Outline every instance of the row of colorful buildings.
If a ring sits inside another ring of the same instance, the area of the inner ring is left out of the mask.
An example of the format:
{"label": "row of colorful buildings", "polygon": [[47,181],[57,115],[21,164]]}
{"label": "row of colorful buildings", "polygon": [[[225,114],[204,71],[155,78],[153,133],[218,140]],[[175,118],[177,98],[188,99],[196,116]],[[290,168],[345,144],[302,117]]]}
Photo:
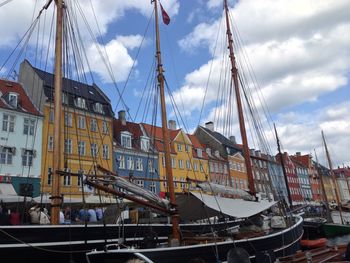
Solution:
{"label": "row of colorful buildings", "polygon": [[[63,79],[61,147],[61,168],[69,173],[61,177],[61,193],[67,196],[80,196],[82,192],[90,194],[95,191],[84,186],[82,180],[84,174],[95,174],[95,163],[110,170],[142,187],[150,190],[162,196],[166,195],[167,189],[165,166],[163,137],[161,128],[150,124],[129,122],[125,111],[120,111],[114,116],[110,101],[96,84],[89,85],[69,79]],[[0,80],[0,116],[1,120],[0,141],[0,195],[21,195],[36,196],[42,193],[50,193],[52,185],[53,139],[54,119],[53,109],[54,75],[33,67],[26,59],[20,66],[18,82],[4,80]],[[179,128],[174,120],[169,120],[169,132],[171,143],[171,164],[173,171],[175,191],[179,193],[193,188],[199,181],[209,181],[239,189],[248,190],[248,179],[241,145],[237,143],[234,136],[228,138],[216,131],[213,122],[209,122],[202,126],[198,126],[193,134],[187,134],[183,129]],[[328,169],[314,162],[311,155],[294,154],[270,155],[251,149],[250,154],[256,191],[280,198],[287,198],[287,185],[294,204],[323,200],[320,181],[321,175],[328,200],[335,200],[334,187]],[[335,169],[336,176],[342,200],[350,200],[349,191],[350,167]],[[284,179],[281,163],[283,157],[286,170],[287,184]],[[82,175],[72,177],[69,172]]]}

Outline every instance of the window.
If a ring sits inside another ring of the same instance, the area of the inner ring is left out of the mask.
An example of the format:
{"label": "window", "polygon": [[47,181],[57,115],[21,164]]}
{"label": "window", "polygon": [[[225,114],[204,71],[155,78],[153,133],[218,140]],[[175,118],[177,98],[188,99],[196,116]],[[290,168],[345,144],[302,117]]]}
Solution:
{"label": "window", "polygon": [[136,180],[136,183],[139,187],[144,188],[144,181],[142,180]]}
{"label": "window", "polygon": [[198,171],[198,164],[199,163],[195,162],[193,164],[194,169],[193,167],[194,171]]}
{"label": "window", "polygon": [[15,119],[15,115],[3,114],[3,118],[2,129],[4,131],[10,132],[14,132]]}
{"label": "window", "polygon": [[184,169],[184,167],[183,160],[179,159],[178,162],[179,165],[179,169]]}
{"label": "window", "polygon": [[185,145],[185,149],[187,153],[188,151],[189,153],[190,147],[189,145]]}
{"label": "window", "polygon": [[83,141],[78,141],[78,155],[83,156],[85,155],[86,143]]}
{"label": "window", "polygon": [[174,188],[177,188],[178,186],[177,182],[177,178],[175,177],[173,178]]}
{"label": "window", "polygon": [[120,154],[117,158],[118,163],[119,163],[118,167],[120,168],[118,169],[125,169],[125,157],[121,155]]}
{"label": "window", "polygon": [[130,170],[134,170],[134,158],[129,156],[128,158],[127,156],[127,169]]}
{"label": "window", "polygon": [[184,178],[180,178],[181,183],[180,184],[181,189],[184,190],[186,187],[186,182]]}
{"label": "window", "polygon": [[34,135],[35,120],[25,118],[24,121],[24,123],[23,134],[28,135]]}
{"label": "window", "polygon": [[210,172],[214,172],[214,165],[211,161],[209,164],[209,168]]}
{"label": "window", "polygon": [[49,114],[49,123],[54,123],[54,110],[52,109],[50,109]]}
{"label": "window", "polygon": [[200,149],[196,149],[197,153],[197,155],[200,159],[201,158],[203,157],[202,152],[202,150]]}
{"label": "window", "polygon": [[189,170],[191,169],[191,165],[189,160],[186,160],[186,169]]}
{"label": "window", "polygon": [[215,163],[214,165],[214,169],[215,173],[218,173],[219,172],[218,163]]}
{"label": "window", "polygon": [[156,193],[156,186],[155,182],[151,181],[153,182],[150,182],[149,188],[151,192]]}
{"label": "window", "polygon": [[47,185],[52,185],[52,169],[50,166],[48,169]]}
{"label": "window", "polygon": [[82,170],[78,170],[77,173],[78,173],[77,182],[77,186],[80,186],[78,187],[82,186],[83,180],[84,171]]}
{"label": "window", "polygon": [[172,157],[171,160],[171,166],[172,168],[176,168],[176,162],[175,158]]}
{"label": "window", "polygon": [[149,151],[149,146],[150,144],[149,139],[143,136],[141,136],[141,150],[145,151]]}
{"label": "window", "polygon": [[210,157],[211,155],[211,150],[212,149],[208,148],[207,147],[206,152]]}
{"label": "window", "polygon": [[32,166],[33,164],[33,159],[34,155],[33,150],[29,150],[25,149],[23,150],[22,151],[22,166]]}
{"label": "window", "polygon": [[68,94],[64,92],[62,92],[62,103],[64,104],[68,104]]}
{"label": "window", "polygon": [[220,158],[220,154],[218,150],[216,150],[215,153],[214,153],[216,157]]}
{"label": "window", "polygon": [[104,114],[103,105],[100,103],[95,103],[93,107],[94,111],[98,113]]}
{"label": "window", "polygon": [[148,160],[148,164],[149,170],[150,173],[154,173],[155,171],[154,164],[154,160]]}
{"label": "window", "polygon": [[18,99],[18,95],[14,93],[9,93],[9,103],[12,107],[17,108]]}
{"label": "window", "polygon": [[143,163],[141,158],[137,158],[136,163],[136,170],[139,171],[143,171]]}
{"label": "window", "polygon": [[81,129],[85,129],[86,127],[86,120],[85,116],[83,116],[79,115],[78,118],[78,128]]}
{"label": "window", "polygon": [[0,164],[12,164],[13,155],[15,150],[14,149],[16,148],[5,147],[1,147],[0,156]]}
{"label": "window", "polygon": [[95,132],[97,132],[98,129],[97,120],[92,118],[90,121],[90,131]]}
{"label": "window", "polygon": [[[70,186],[71,184],[71,176],[69,173],[68,175],[64,175],[63,177],[64,183],[63,181],[64,186]],[[72,172],[71,171],[69,168],[65,168],[64,171],[68,173]]]}
{"label": "window", "polygon": [[76,98],[74,102],[75,106],[83,109],[86,109],[86,103],[84,98],[79,97],[77,98]]}
{"label": "window", "polygon": [[121,135],[121,145],[122,147],[131,149],[131,137],[130,133],[126,132],[122,132]]}
{"label": "window", "polygon": [[91,143],[91,156],[93,157],[97,157],[98,153],[98,151],[97,144],[95,143]]}
{"label": "window", "polygon": [[163,185],[166,189],[167,187],[167,179],[164,175],[162,178],[163,182]]}
{"label": "window", "polygon": [[202,163],[200,163],[200,172],[204,173],[202,172],[204,172],[204,168]]}
{"label": "window", "polygon": [[64,148],[64,152],[70,154],[72,153],[72,140],[70,139],[65,139]]}
{"label": "window", "polygon": [[109,133],[108,124],[106,121],[103,121],[102,124],[102,130],[103,134],[108,134]]}
{"label": "window", "polygon": [[162,164],[164,168],[165,166],[165,158],[166,157],[162,156]]}
{"label": "window", "polygon": [[64,116],[65,126],[71,127],[73,126],[72,123],[72,113],[69,113],[65,112]]}
{"label": "window", "polygon": [[178,151],[182,151],[182,144],[178,143],[177,145],[177,149]]}
{"label": "window", "polygon": [[48,139],[48,150],[51,151],[53,150],[54,144],[54,138],[51,136],[49,136]]}
{"label": "window", "polygon": [[107,159],[105,160],[109,159],[109,145],[104,144],[103,147],[103,159]]}

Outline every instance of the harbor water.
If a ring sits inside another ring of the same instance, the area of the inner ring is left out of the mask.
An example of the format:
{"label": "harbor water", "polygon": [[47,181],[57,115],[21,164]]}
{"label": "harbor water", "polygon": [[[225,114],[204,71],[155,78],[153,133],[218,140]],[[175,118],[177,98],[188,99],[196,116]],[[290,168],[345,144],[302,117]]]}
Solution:
{"label": "harbor water", "polygon": [[331,246],[338,245],[348,244],[350,241],[350,234],[348,235],[344,235],[331,238],[328,239],[327,245]]}

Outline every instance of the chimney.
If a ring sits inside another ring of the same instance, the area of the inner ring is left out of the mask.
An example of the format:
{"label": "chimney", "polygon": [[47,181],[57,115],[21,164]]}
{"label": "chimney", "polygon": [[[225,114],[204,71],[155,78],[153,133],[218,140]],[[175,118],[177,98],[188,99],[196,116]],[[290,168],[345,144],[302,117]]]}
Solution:
{"label": "chimney", "polygon": [[176,121],[174,120],[169,120],[168,123],[168,128],[171,130],[176,130]]}
{"label": "chimney", "polygon": [[236,141],[235,136],[230,136],[229,139],[232,143],[236,144]]}
{"label": "chimney", "polygon": [[210,122],[205,123],[205,127],[211,131],[214,131],[214,123],[212,121],[208,121]]}
{"label": "chimney", "polygon": [[118,118],[121,122],[123,126],[124,125],[125,127],[126,123],[125,112],[126,111],[122,110],[118,112]]}
{"label": "chimney", "polygon": [[296,156],[301,156],[301,152],[296,152]]}
{"label": "chimney", "polygon": [[251,156],[255,156],[255,150],[254,149],[250,149],[250,154]]}

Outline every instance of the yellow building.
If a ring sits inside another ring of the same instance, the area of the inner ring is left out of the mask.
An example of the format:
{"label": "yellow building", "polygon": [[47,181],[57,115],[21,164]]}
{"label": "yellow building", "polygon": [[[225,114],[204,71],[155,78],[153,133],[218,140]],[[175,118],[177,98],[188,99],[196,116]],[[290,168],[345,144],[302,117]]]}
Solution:
{"label": "yellow building", "polygon": [[327,198],[327,199],[330,203],[332,201],[336,201],[335,191],[335,187],[330,176],[328,175],[322,175],[323,182]]}
{"label": "yellow building", "polygon": [[233,155],[228,155],[229,168],[229,172],[232,184],[230,185],[234,188],[237,189],[248,190],[248,178],[244,158],[239,151]]}
{"label": "yellow building", "polygon": [[[184,133],[182,129],[176,129],[174,121],[169,121],[169,129],[171,145],[171,162],[174,184],[174,188],[175,192],[182,192],[189,189],[188,178],[197,181],[206,181],[209,176],[208,173],[208,159],[204,149],[195,136]],[[142,125],[149,137],[154,139],[154,145],[159,154],[159,168],[158,170],[159,176],[162,181],[160,185],[160,192],[163,193],[167,192],[167,186],[165,170],[165,163],[163,142],[162,129],[159,127],[152,126],[147,124],[142,124]]]}
{"label": "yellow building", "polygon": [[[79,82],[67,79],[63,79],[62,88],[62,104],[61,137],[60,141],[61,151],[61,169],[71,173],[90,174],[94,174],[94,165],[98,164],[110,170],[113,170],[113,131],[112,120],[113,114],[109,100],[101,90],[95,85],[89,85]],[[54,76],[31,66],[28,61],[24,61],[21,65],[20,72],[20,79],[26,88],[28,94],[34,94],[32,99],[35,105],[44,113],[42,154],[41,179],[41,193],[51,193],[53,158],[53,131],[54,127],[53,94],[53,84]],[[78,176],[66,175],[61,177],[61,187],[60,192],[64,195],[73,195],[81,196],[82,192],[82,180],[78,180]],[[84,192],[91,193],[91,191],[88,187],[84,187]],[[41,94],[42,98],[38,99],[38,94]]]}

